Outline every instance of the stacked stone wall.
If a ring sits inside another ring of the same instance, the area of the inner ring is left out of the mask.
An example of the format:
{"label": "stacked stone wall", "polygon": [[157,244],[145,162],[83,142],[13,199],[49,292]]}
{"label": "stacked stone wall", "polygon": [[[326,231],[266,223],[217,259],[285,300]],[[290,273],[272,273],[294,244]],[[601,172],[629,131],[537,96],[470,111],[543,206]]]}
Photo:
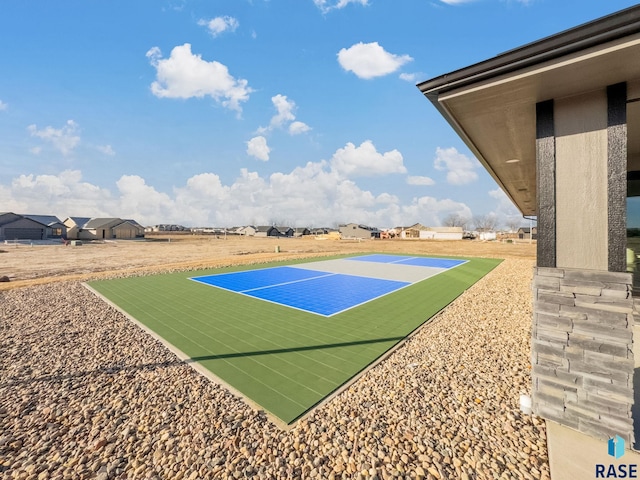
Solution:
{"label": "stacked stone wall", "polygon": [[617,434],[633,445],[633,424],[630,410],[634,400],[633,387],[634,358],[632,354],[634,315],[631,274],[572,269],[537,267],[534,272],[533,287],[534,307],[532,345],[533,410],[537,415],[602,439],[609,438]]}

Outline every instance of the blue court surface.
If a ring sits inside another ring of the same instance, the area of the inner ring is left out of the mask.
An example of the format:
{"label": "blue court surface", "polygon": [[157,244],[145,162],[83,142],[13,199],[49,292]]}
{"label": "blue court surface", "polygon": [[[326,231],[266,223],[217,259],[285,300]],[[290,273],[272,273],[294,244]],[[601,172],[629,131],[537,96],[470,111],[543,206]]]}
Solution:
{"label": "blue court surface", "polygon": [[[286,266],[190,278],[197,282],[274,303],[324,316],[332,316],[365,303],[442,272],[466,262],[461,260],[376,254],[346,258],[342,260],[327,262],[312,262],[297,266]],[[385,278],[380,269],[388,269],[379,264],[389,264],[388,268],[394,272],[393,279]]]}
{"label": "blue court surface", "polygon": [[356,261],[360,261],[395,264],[442,268],[449,269],[467,262],[465,260],[461,260],[437,258],[417,257],[410,257],[393,255],[376,254],[370,255],[349,258],[346,260]]}

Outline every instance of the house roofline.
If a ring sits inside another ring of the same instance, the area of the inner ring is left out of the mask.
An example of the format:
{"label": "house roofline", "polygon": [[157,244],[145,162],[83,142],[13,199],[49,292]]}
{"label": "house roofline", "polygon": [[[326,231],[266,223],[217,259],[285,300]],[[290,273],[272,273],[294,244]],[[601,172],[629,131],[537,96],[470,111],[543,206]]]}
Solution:
{"label": "house roofline", "polygon": [[446,92],[528,67],[627,36],[640,32],[640,4],[525,45],[508,51],[492,58],[420,83],[416,85],[424,95],[436,105],[438,95]]}

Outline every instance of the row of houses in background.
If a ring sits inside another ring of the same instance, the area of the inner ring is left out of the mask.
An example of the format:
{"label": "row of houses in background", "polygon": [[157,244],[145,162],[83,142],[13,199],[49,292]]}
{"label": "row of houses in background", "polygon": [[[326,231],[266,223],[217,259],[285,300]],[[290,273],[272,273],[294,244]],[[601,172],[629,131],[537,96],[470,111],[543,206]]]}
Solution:
{"label": "row of houses in background", "polygon": [[[274,226],[250,226],[245,226],[226,228],[196,227],[197,228],[185,229],[195,233],[222,235],[252,236],[259,237],[299,237],[309,235],[320,235],[327,234],[333,230],[326,228],[311,229],[304,227]],[[161,230],[150,230],[153,231],[163,231]]]}
{"label": "row of houses in background", "polygon": [[10,212],[0,212],[0,240],[38,240],[57,239],[80,240],[113,239],[132,239],[144,236],[144,228],[133,219],[69,217],[62,222],[57,216],[47,215],[18,214]]}
{"label": "row of houses in background", "polygon": [[[392,238],[413,239],[452,240],[462,240],[465,233],[461,227],[428,227],[418,223],[408,226],[400,226],[385,230],[379,230],[376,228],[354,223],[339,225],[339,233],[342,238],[366,239],[373,238],[377,238],[388,239]],[[481,238],[488,240],[493,240],[497,238],[495,232],[483,232],[487,238]]]}
{"label": "row of houses in background", "polygon": [[[446,240],[462,240],[463,238],[485,240],[496,240],[498,237],[498,232],[494,231],[488,231],[472,232],[464,231],[462,227],[428,227],[419,223],[409,226],[400,226],[384,230],[379,230],[376,228],[358,224],[352,223],[338,226],[341,238],[354,238],[362,239],[377,238],[388,239],[392,238],[413,239]],[[509,238],[523,240],[537,240],[537,227],[521,227],[514,233],[500,234],[501,238]]]}
{"label": "row of houses in background", "polygon": [[[149,234],[167,232],[174,232],[263,237],[299,237],[308,235],[350,239],[393,238],[445,240],[460,240],[464,238],[478,238],[482,240],[496,240],[496,232],[483,232],[472,234],[463,231],[462,227],[428,227],[419,223],[409,226],[402,226],[384,230],[356,223],[341,224],[337,229],[327,228],[297,228],[286,226],[245,226],[229,228],[214,228],[208,227],[190,228],[174,224],[161,224],[145,228],[133,219],[107,218],[70,217],[61,222],[58,217],[49,215],[22,215],[9,212],[0,213],[0,240],[43,240],[48,239],[87,240],[130,239],[144,237],[145,233]],[[534,228],[519,228],[516,234],[517,239],[536,239],[538,231]]]}

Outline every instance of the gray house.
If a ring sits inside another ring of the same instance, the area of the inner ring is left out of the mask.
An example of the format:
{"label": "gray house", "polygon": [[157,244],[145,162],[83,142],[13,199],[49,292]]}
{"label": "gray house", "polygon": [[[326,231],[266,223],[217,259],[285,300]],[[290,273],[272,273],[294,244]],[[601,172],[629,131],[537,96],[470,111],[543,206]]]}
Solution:
{"label": "gray house", "polygon": [[286,226],[275,226],[273,230],[270,231],[269,236],[282,237],[292,237],[294,234],[294,229],[290,227]]}
{"label": "gray house", "polygon": [[256,228],[255,226],[255,231],[254,236],[259,237],[267,237],[269,233],[274,227],[272,226],[257,226]]}
{"label": "gray house", "polygon": [[25,214],[24,217],[25,217],[43,224],[47,226],[47,238],[66,238],[67,228],[65,224],[57,217],[52,215],[35,215]]}
{"label": "gray house", "polygon": [[339,231],[342,238],[353,238],[364,239],[379,238],[381,232],[376,228],[354,223],[345,224],[339,225]]}
{"label": "gray house", "polygon": [[311,233],[311,232],[308,228],[304,227],[297,227],[293,229],[293,236],[296,237],[300,237],[304,236],[312,234]]}
{"label": "gray house", "polygon": [[291,227],[281,226],[259,226],[255,228],[255,237],[292,237],[294,232],[294,231]]}
{"label": "gray house", "polygon": [[42,240],[47,238],[47,225],[18,214],[8,212],[0,213],[0,241],[7,240]]}

